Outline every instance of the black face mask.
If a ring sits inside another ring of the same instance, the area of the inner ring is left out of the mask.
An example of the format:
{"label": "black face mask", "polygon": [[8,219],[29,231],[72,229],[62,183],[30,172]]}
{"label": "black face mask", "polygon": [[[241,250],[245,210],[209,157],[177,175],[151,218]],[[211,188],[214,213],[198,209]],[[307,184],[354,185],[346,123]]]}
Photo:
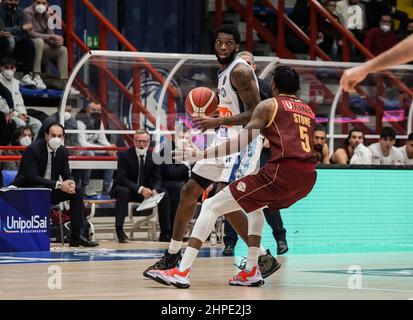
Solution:
{"label": "black face mask", "polygon": [[88,125],[88,129],[93,130],[99,130],[101,125],[101,113],[97,112],[92,112],[94,113],[91,113],[89,118]]}

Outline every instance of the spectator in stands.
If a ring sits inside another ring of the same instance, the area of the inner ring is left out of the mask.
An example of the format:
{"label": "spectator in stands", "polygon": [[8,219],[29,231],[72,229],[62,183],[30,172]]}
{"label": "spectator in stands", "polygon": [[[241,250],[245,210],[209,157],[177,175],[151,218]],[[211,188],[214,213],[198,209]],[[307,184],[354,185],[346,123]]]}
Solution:
{"label": "spectator in stands", "polygon": [[[50,28],[49,19],[50,21],[50,15],[48,12],[48,8],[49,4],[48,0],[34,0],[33,4],[24,9],[24,15],[27,23],[31,23],[33,27],[29,34],[34,43],[35,51],[33,72],[36,83],[41,83],[44,88],[47,88],[40,76],[41,72],[41,64],[43,59],[46,58],[56,61],[59,74],[59,79],[66,82],[68,78],[68,56],[67,49],[64,45],[64,40],[62,36],[55,34],[54,30]],[[72,88],[71,90],[71,94],[79,94],[79,92]]]}
{"label": "spectator in stands", "polygon": [[[293,9],[290,15],[290,19],[304,32],[309,35],[310,19],[310,5],[308,0],[297,0],[294,5]],[[299,54],[308,54],[309,49],[307,45],[293,32],[288,28],[286,30],[286,44],[289,49],[293,52]]]}
{"label": "spectator in stands", "polygon": [[[64,145],[64,129],[60,124],[56,123],[50,125],[45,131],[45,139],[37,141],[29,146],[24,152],[17,175],[12,184],[18,187],[28,187],[32,188],[39,187],[51,189],[51,203],[56,204],[68,200],[70,203],[71,231],[70,246],[75,247],[81,246],[90,247],[96,247],[98,244],[81,236],[81,232],[84,222],[84,213],[83,194],[81,189],[77,188],[71,176],[68,158],[68,152]],[[60,175],[62,181],[58,180]]]}
{"label": "spectator in stands", "polygon": [[[173,163],[163,163],[161,166],[161,171],[162,187],[167,190],[170,198],[170,210],[171,224],[173,227],[176,212],[180,199],[180,195],[182,187],[189,178],[191,168],[189,164],[177,163],[173,159]],[[172,144],[172,149],[178,148],[183,149],[191,144],[191,135],[189,130],[184,127],[183,129],[176,132],[175,140]],[[165,148],[161,152],[161,157],[164,152],[172,151]]]}
{"label": "spectator in stands", "polygon": [[17,127],[26,126],[26,124],[31,125],[36,137],[41,127],[41,122],[37,119],[33,117],[27,115],[27,112],[22,95],[21,95],[19,87],[19,82],[14,76],[16,69],[16,61],[12,58],[8,57],[4,57],[0,62],[0,83],[9,90],[12,95],[13,101],[13,109],[11,109],[7,106],[2,105],[3,112],[7,114],[13,112],[12,118],[15,122]]}
{"label": "spectator in stands", "polygon": [[[64,116],[64,126],[66,130],[78,130],[77,122],[73,114],[73,108],[71,105],[67,105],[65,109]],[[45,120],[39,132],[37,139],[44,139],[44,131],[50,124],[55,123],[60,123],[60,115],[59,113],[60,107],[58,107],[58,111],[54,113],[47,118]],[[65,145],[70,146],[74,146],[79,145],[78,140],[77,134],[68,134],[65,138]]]}
{"label": "spectator in stands", "polygon": [[165,196],[158,205],[159,222],[161,231],[159,241],[169,242],[171,238],[171,232],[169,200],[168,192],[162,188],[161,177],[161,165],[154,164],[152,152],[148,151],[150,140],[150,134],[145,130],[138,130],[134,135],[134,147],[124,152],[119,153],[118,158],[118,164],[114,182],[111,192],[111,196],[116,199],[116,234],[120,243],[124,243],[128,241],[128,236],[123,232],[124,219],[127,214],[129,201],[141,202],[155,194],[165,191]]}
{"label": "spectator in stands", "polygon": [[37,84],[32,78],[31,74],[33,69],[34,46],[29,36],[28,32],[32,30],[32,24],[24,22],[24,18],[23,9],[18,6],[20,0],[4,0],[0,5],[0,56],[14,56],[17,62],[19,71],[21,70],[24,75],[21,81],[23,85],[37,86]]}
{"label": "spectator in stands", "polygon": [[[34,135],[32,128],[29,126],[23,126],[25,127],[20,127],[15,130],[14,135],[11,141],[11,146],[20,146],[27,147],[32,144]],[[7,170],[17,170],[19,166],[19,161],[11,161],[3,163],[2,169]],[[1,155],[17,156],[21,156],[23,153],[23,151],[17,150],[5,150]]]}
{"label": "spectator in stands", "polygon": [[[344,0],[337,2],[336,11],[339,20],[342,25],[347,29],[353,33],[357,40],[363,43],[365,34],[366,26],[367,28],[366,19],[366,11],[364,5],[358,0]],[[351,56],[353,61],[363,61],[364,59],[362,55],[353,47],[352,48]]]}
{"label": "spectator in stands", "polygon": [[[102,107],[98,102],[90,102],[86,109],[86,113],[78,113],[77,118],[77,125],[79,130],[99,130],[102,132],[89,134],[82,132],[78,133],[78,142],[81,147],[116,147],[116,145],[111,144],[108,140],[104,132],[105,128],[101,119]],[[110,169],[105,169],[103,172],[103,183],[102,194],[109,194],[114,170]],[[91,169],[82,170],[81,178],[76,181],[87,194],[93,194],[90,190],[85,191],[90,182],[90,178],[92,170]],[[88,150],[89,151],[82,151],[82,155],[90,156],[101,155],[106,155],[115,156],[117,151],[105,151],[101,152]]]}
{"label": "spectator in stands", "polygon": [[382,15],[380,22],[378,27],[375,27],[368,31],[365,38],[364,44],[375,56],[389,49],[398,43],[398,39],[396,35],[392,29],[393,23],[392,19],[390,15]]}
{"label": "spectator in stands", "polygon": [[[15,131],[16,127],[15,122],[11,120],[11,116],[0,112],[0,145],[5,146],[9,145],[12,139],[13,133]],[[0,169],[3,169],[4,162],[0,162]],[[3,153],[0,149],[0,155],[3,155]]]}
{"label": "spectator in stands", "polygon": [[397,0],[364,0],[363,2],[365,6],[367,14],[367,18],[368,30],[378,25],[382,15],[389,15],[395,20],[399,20],[399,31],[403,33],[406,29],[408,22],[409,18],[406,12],[398,10],[396,4]]}
{"label": "spectator in stands", "polygon": [[0,112],[1,112],[8,115],[9,113],[10,115],[10,110],[12,110],[14,109],[14,105],[12,93],[9,91],[7,87],[5,87],[0,81]]}
{"label": "spectator in stands", "polygon": [[381,132],[379,142],[373,144],[369,146],[369,150],[371,151],[372,155],[372,164],[379,165],[400,165],[404,163],[404,158],[402,152],[398,148],[394,147],[396,140],[396,133],[394,129],[390,127],[384,127]]}
{"label": "spectator in stands", "polygon": [[399,33],[399,41],[403,40],[404,39],[413,34],[413,20],[409,20],[407,24],[406,29],[402,32]]}
{"label": "spectator in stands", "polygon": [[314,150],[316,151],[317,155],[318,163],[326,164],[330,164],[329,155],[329,150],[328,146],[326,142],[327,133],[325,128],[321,126],[317,126],[314,132],[314,136],[313,140],[314,144]]}
{"label": "spectator in stands", "polygon": [[[341,52],[342,42],[340,32],[334,27],[333,27],[331,22],[323,16],[319,14],[318,24],[318,28],[319,32],[317,42],[320,48],[326,53],[334,60],[337,60],[337,55],[339,48]],[[324,6],[335,19],[335,20],[339,21],[336,12],[336,1],[325,1]]]}
{"label": "spectator in stands", "polygon": [[400,147],[399,149],[403,155],[404,160],[403,164],[406,165],[413,165],[413,133],[410,133],[407,138],[405,146]]}
{"label": "spectator in stands", "polygon": [[352,129],[349,133],[343,147],[338,148],[331,157],[330,162],[334,164],[371,164],[371,154],[368,148],[364,145],[365,141],[364,134],[363,132],[357,129]]}

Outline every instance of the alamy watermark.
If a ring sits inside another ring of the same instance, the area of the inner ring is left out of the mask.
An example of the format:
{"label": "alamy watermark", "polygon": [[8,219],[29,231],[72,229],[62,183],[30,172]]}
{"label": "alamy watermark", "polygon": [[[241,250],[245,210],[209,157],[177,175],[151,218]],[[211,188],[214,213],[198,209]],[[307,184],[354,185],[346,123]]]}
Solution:
{"label": "alamy watermark", "polygon": [[348,267],[347,273],[350,274],[351,274],[348,279],[347,284],[347,285],[350,290],[361,290],[362,288],[362,269],[360,266],[356,265],[352,265]]}
{"label": "alamy watermark", "polygon": [[52,265],[48,267],[48,273],[49,277],[47,283],[47,287],[51,290],[61,290],[62,288],[62,270],[60,266],[54,265]]}
{"label": "alamy watermark", "polygon": [[52,5],[48,7],[48,11],[47,11],[50,16],[48,20],[48,28],[52,30],[61,30],[62,28],[62,9],[60,6],[56,5]]}

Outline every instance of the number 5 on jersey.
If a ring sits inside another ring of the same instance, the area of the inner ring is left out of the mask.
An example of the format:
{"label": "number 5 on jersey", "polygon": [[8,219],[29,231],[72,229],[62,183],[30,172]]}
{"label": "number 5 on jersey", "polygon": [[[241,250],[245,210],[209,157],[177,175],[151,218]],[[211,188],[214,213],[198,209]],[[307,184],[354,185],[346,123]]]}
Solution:
{"label": "number 5 on jersey", "polygon": [[299,126],[300,133],[301,145],[302,147],[305,152],[311,152],[310,139],[308,133],[308,128],[303,126]]}

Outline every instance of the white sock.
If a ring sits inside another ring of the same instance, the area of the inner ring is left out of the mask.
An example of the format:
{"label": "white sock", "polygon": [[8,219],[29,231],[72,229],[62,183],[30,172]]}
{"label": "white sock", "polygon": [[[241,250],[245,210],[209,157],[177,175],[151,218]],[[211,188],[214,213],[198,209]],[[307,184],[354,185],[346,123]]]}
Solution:
{"label": "white sock", "polygon": [[170,254],[174,254],[178,253],[178,252],[182,247],[182,245],[183,241],[176,241],[173,239],[172,238],[169,246],[168,251]]}
{"label": "white sock", "polygon": [[260,244],[259,252],[259,256],[263,256],[267,254],[266,249],[261,245]]}
{"label": "white sock", "polygon": [[185,251],[184,255],[181,261],[179,268],[180,272],[182,272],[191,267],[195,260],[199,251],[199,250],[196,249],[188,246]]}
{"label": "white sock", "polygon": [[256,247],[250,247],[249,246],[248,251],[246,266],[246,271],[248,272],[252,270],[258,263],[258,258],[260,250],[260,248]]}

